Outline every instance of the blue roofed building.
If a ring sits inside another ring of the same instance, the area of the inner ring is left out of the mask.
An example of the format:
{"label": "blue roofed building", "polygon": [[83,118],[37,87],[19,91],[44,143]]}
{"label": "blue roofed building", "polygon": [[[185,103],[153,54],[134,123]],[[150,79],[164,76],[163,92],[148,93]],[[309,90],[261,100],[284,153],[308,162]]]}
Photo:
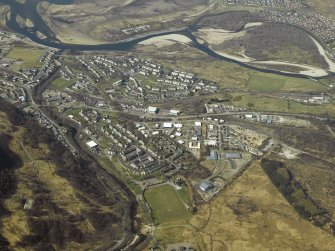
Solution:
{"label": "blue roofed building", "polygon": [[211,149],[210,154],[207,158],[209,160],[218,160],[219,159],[218,152],[216,150],[212,150]]}
{"label": "blue roofed building", "polygon": [[230,159],[241,159],[242,157],[243,156],[239,153],[237,152],[233,152],[231,153],[225,153],[224,155],[225,159],[229,160]]}

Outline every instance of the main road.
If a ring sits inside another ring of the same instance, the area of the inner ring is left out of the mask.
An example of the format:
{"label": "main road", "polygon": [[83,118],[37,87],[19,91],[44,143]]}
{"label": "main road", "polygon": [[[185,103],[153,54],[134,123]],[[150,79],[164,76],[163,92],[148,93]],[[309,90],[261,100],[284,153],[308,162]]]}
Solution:
{"label": "main road", "polygon": [[243,115],[252,114],[258,114],[260,113],[268,115],[279,116],[288,116],[300,118],[310,119],[314,119],[322,121],[335,121],[335,119],[326,117],[319,116],[308,114],[302,114],[283,112],[260,111],[249,111],[233,112],[227,111],[229,112],[213,113],[205,113],[185,115],[173,116],[169,115],[151,114],[143,112],[134,112],[130,111],[124,112],[116,109],[110,108],[104,108],[92,106],[84,105],[76,105],[71,107],[73,109],[85,108],[89,108],[94,109],[101,112],[117,112],[121,114],[133,115],[138,116],[144,116],[148,118],[152,118],[172,120],[197,119],[212,117],[225,116]]}
{"label": "main road", "polygon": [[39,95],[34,95],[38,92],[38,88],[42,85],[47,85],[53,81],[54,79],[58,77],[61,68],[57,67],[55,71],[46,79],[42,81],[40,85],[36,86],[33,90],[34,94],[33,96],[32,91],[29,87],[24,87],[24,89],[28,96],[30,101],[31,101],[30,106],[35,110],[42,114],[44,118],[48,120],[48,122],[54,126],[70,148],[71,152],[76,153],[78,152],[77,149],[67,137],[64,133],[61,127],[47,114],[42,110],[40,106],[41,98],[41,93],[40,91]]}

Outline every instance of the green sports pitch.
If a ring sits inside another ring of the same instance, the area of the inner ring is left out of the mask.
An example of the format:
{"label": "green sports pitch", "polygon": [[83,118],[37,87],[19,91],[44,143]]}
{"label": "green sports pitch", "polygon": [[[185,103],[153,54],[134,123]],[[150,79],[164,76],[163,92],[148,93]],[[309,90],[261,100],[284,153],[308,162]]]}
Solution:
{"label": "green sports pitch", "polygon": [[160,224],[168,222],[180,220],[187,219],[191,216],[191,214],[186,207],[180,198],[173,186],[168,184],[158,186],[151,188],[149,188],[145,191],[144,196],[152,211],[152,216],[156,224]]}

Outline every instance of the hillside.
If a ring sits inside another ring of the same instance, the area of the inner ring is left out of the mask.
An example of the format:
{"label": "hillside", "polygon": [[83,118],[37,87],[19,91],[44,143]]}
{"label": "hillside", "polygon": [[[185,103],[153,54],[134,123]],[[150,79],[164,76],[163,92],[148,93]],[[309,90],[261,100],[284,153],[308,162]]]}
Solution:
{"label": "hillside", "polygon": [[1,250],[75,250],[96,250],[114,247],[127,241],[131,233],[130,198],[125,195],[123,190],[113,178],[99,168],[98,164],[81,152],[81,157],[74,157],[68,150],[58,143],[50,133],[41,128],[29,117],[22,114],[11,106],[2,102],[1,109],[0,129],[1,133],[0,141],[1,145],[0,150],[1,165],[1,174],[1,226],[0,230]]}

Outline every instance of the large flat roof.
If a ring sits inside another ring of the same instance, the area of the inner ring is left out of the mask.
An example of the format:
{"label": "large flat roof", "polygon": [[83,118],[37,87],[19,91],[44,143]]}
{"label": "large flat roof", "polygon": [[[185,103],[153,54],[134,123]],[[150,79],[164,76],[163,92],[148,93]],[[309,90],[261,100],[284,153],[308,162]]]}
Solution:
{"label": "large flat roof", "polygon": [[97,146],[97,142],[96,144],[94,141],[90,141],[86,143],[90,148],[92,148],[96,146]]}

